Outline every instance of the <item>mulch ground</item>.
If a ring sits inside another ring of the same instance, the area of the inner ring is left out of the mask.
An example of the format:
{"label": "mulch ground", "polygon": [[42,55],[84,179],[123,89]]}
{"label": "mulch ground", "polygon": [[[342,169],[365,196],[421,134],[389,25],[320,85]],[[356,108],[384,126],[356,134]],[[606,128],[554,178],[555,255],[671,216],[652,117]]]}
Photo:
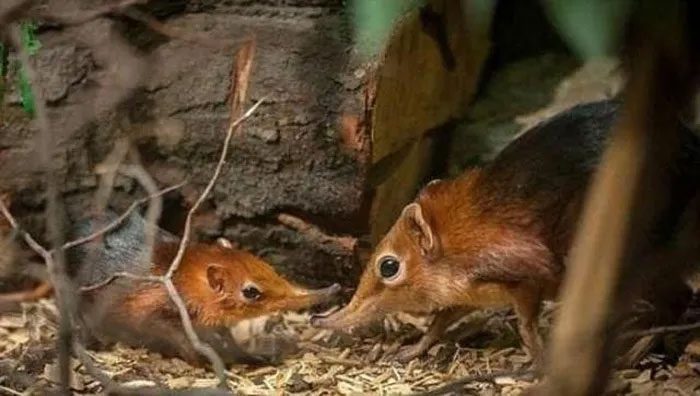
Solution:
{"label": "mulch ground", "polygon": [[[515,370],[529,366],[528,358],[519,345],[515,317],[509,312],[484,312],[472,313],[454,326],[442,342],[435,346],[423,357],[404,364],[397,362],[393,356],[402,346],[416,340],[429,322],[427,318],[417,318],[406,315],[392,316],[367,329],[351,334],[311,328],[306,314],[286,313],[240,324],[233,330],[236,337],[251,350],[267,350],[271,347],[286,351],[286,357],[278,365],[262,367],[232,366],[228,369],[230,387],[246,395],[300,394],[307,395],[406,394],[433,389],[448,382],[465,376]],[[25,304],[21,312],[0,314],[0,394],[41,394],[43,389],[57,379],[54,348],[56,309],[51,300],[44,300],[37,303]],[[691,395],[700,393],[700,339],[684,344],[679,351],[672,352],[680,335],[671,334],[665,337],[662,347],[645,357],[635,369],[617,371],[610,387],[610,394],[628,394]],[[194,368],[178,359],[165,359],[146,350],[117,345],[105,350],[89,352],[99,366],[114,380],[132,387],[155,385],[178,389],[216,386],[217,381],[211,372],[201,368]],[[533,383],[527,380],[505,376],[489,382],[475,382],[468,385],[463,392],[470,394],[517,394]],[[76,394],[98,394],[102,389],[101,384],[86,373],[85,368],[75,361],[73,387]],[[541,322],[544,329],[549,326],[552,309],[548,309]]]}

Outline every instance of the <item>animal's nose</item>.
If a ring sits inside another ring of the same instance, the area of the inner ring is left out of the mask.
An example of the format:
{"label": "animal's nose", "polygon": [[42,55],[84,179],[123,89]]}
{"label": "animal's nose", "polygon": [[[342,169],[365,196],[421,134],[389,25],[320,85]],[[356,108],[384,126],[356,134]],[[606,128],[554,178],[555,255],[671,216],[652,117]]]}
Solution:
{"label": "animal's nose", "polygon": [[335,294],[341,291],[341,285],[337,283],[335,283],[328,287],[328,292],[331,294]]}
{"label": "animal's nose", "polygon": [[320,326],[324,318],[324,316],[316,314],[317,315],[312,315],[310,319],[310,322],[312,326],[316,327]]}

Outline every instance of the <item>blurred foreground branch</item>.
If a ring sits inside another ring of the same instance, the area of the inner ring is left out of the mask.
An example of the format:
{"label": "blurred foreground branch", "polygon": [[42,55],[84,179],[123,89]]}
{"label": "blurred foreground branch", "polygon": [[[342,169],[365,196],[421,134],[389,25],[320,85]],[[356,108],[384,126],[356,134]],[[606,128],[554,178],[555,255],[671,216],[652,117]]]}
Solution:
{"label": "blurred foreground branch", "polygon": [[[69,392],[70,376],[70,353],[72,341],[72,322],[75,309],[75,291],[65,271],[65,258],[62,250],[56,250],[63,243],[63,229],[59,215],[61,210],[60,206],[59,189],[54,160],[54,150],[56,146],[54,139],[55,134],[51,127],[43,94],[38,87],[38,76],[29,58],[29,54],[21,40],[21,27],[15,23],[10,29],[12,43],[18,53],[20,62],[30,84],[30,89],[35,100],[35,114],[38,131],[38,142],[37,149],[40,163],[44,173],[44,180],[46,187],[46,226],[48,233],[48,238],[52,246],[52,252],[48,251],[36,242],[28,233],[24,233],[24,238],[34,251],[44,259],[51,282],[56,292],[56,300],[60,315],[57,343],[60,386],[63,393]],[[3,214],[7,217],[10,213],[2,203]],[[17,222],[8,218],[13,227],[17,230]]]}
{"label": "blurred foreground branch", "polygon": [[[670,174],[680,146],[677,124],[677,110],[687,104],[695,81],[694,56],[686,24],[693,13],[678,1],[667,3],[640,0],[631,19],[629,73],[622,111],[613,131],[611,142],[594,177],[573,245],[562,291],[562,308],[554,326],[549,354],[548,377],[543,390],[536,394],[577,396],[602,394],[607,381],[615,346],[615,332],[634,294],[639,291],[641,278],[653,271],[653,266],[665,264],[645,259],[661,241],[656,235],[662,215],[669,216],[668,208],[671,204]],[[667,263],[667,276],[673,277],[680,269],[672,263]],[[665,219],[675,226],[676,219]]]}
{"label": "blurred foreground branch", "polygon": [[[118,142],[106,166],[106,171],[101,173],[103,182],[96,198],[97,212],[102,212],[112,191],[114,175],[118,172],[136,179],[149,194],[146,198],[136,201],[117,219],[85,237],[64,243],[62,237],[63,229],[59,221],[59,191],[52,161],[55,145],[51,138],[55,135],[50,127],[45,100],[40,96],[41,90],[33,68],[28,59],[28,55],[20,45],[18,27],[13,25],[11,37],[36,98],[36,116],[39,132],[39,146],[38,150],[45,175],[47,190],[47,227],[52,248],[47,250],[28,233],[22,230],[4,203],[0,202],[0,209],[12,227],[45,262],[50,278],[48,286],[55,288],[57,304],[59,308],[59,333],[58,342],[60,381],[61,393],[68,393],[71,373],[70,354],[82,348],[73,338],[72,331],[78,296],[74,287],[65,272],[63,256],[65,250],[99,238],[125,220],[138,205],[149,201],[146,229],[149,255],[153,244],[156,224],[161,210],[160,195],[179,187],[179,185],[157,192],[153,179],[140,163],[138,153],[125,141]],[[226,161],[231,141],[243,122],[254,113],[265,99],[261,99],[243,114],[230,121],[225,137],[219,160],[206,187],[188,213],[184,233],[176,256],[166,274],[158,277],[147,277],[121,272],[97,285],[84,286],[81,291],[94,290],[107,284],[118,277],[124,277],[161,283],[176,306],[185,331],[194,348],[210,360],[222,386],[226,386],[225,368],[221,359],[209,345],[201,341],[194,330],[186,305],[173,283],[173,277],[178,268],[190,239],[192,218],[195,212],[206,199],[213,189]],[[236,108],[234,114],[241,114],[250,76],[254,43],[251,39],[238,53],[235,67],[241,65],[246,66],[235,72],[236,80],[232,82],[236,96]],[[63,21],[79,24],[112,12],[123,11],[128,7],[142,1],[124,1],[84,14],[76,13]],[[30,6],[32,2],[23,2],[15,8],[0,8],[0,18],[13,20],[26,17],[28,11],[20,6]],[[137,12],[130,15],[148,23],[151,18]],[[131,165],[120,164],[128,154]],[[106,379],[96,371],[96,378]],[[135,78],[134,86],[138,85],[139,78]]]}

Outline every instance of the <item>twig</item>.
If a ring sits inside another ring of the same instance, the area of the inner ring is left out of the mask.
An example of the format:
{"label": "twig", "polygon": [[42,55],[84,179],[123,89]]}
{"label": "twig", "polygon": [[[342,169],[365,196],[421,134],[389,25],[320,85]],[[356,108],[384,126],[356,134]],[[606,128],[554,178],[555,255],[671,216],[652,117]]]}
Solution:
{"label": "twig", "polygon": [[[242,116],[229,126],[220,158],[213,175],[205,189],[188,213],[183,234],[178,251],[167,273],[163,277],[151,276],[140,276],[125,272],[116,273],[101,282],[81,288],[81,293],[97,289],[106,285],[121,277],[126,277],[134,279],[163,283],[170,298],[178,309],[183,326],[188,338],[195,349],[210,360],[223,386],[226,380],[224,365],[217,353],[207,344],[201,341],[195,331],[185,304],[174,285],[172,279],[173,275],[181,263],[191,232],[191,220],[194,213],[211,191],[217,180],[227,156],[228,150],[233,133],[240,124],[254,113],[264,100],[264,97],[255,104]],[[126,213],[119,217],[122,221],[139,204],[135,201]],[[115,227],[118,223],[114,222],[107,227]],[[96,233],[82,243],[96,237]]]}
{"label": "twig", "polygon": [[50,253],[45,249],[28,233],[20,228],[17,222],[8,209],[2,201],[0,201],[0,210],[5,218],[11,226],[25,241],[30,248],[38,254],[45,260],[52,260]]}
{"label": "twig", "polygon": [[191,224],[194,213],[208,196],[215,184],[217,180],[225,162],[233,132],[243,121],[252,115],[265,99],[265,97],[256,103],[242,116],[229,126],[220,157],[209,183],[189,211],[186,219],[183,234],[177,253],[164,277],[164,283],[171,299],[176,305],[180,314],[184,330],[195,349],[210,360],[215,370],[220,381],[221,385],[225,385],[226,378],[224,365],[220,358],[212,348],[201,341],[194,330],[185,305],[178,293],[172,281],[172,277],[180,265],[191,234]]}
{"label": "twig", "polygon": [[[221,359],[213,348],[200,340],[194,329],[187,307],[172,281],[172,273],[161,276],[141,276],[126,272],[117,272],[106,279],[93,285],[81,287],[81,292],[88,292],[102,287],[121,277],[133,279],[160,283],[164,285],[170,298],[176,306],[182,323],[189,340],[195,349],[208,358],[220,379],[220,385],[224,386],[226,382],[225,368]],[[118,169],[123,174],[135,178],[145,190],[149,192],[151,197],[145,227],[146,239],[143,259],[149,261],[155,239],[156,224],[161,211],[162,204],[155,183],[149,174],[140,164],[140,160],[135,152],[131,150],[132,159],[138,164],[134,165],[122,166]]]}
{"label": "twig", "polygon": [[467,384],[478,382],[491,382],[498,378],[505,377],[522,377],[536,374],[536,371],[531,369],[521,369],[517,370],[480,374],[464,377],[434,389],[427,391],[414,393],[413,396],[426,396],[443,395],[452,392],[456,392],[462,390]]}
{"label": "twig", "polygon": [[215,350],[208,344],[201,340],[195,331],[185,303],[174,285],[172,279],[164,277],[162,281],[165,286],[170,298],[176,306],[187,337],[194,348],[211,362],[214,370],[219,380],[219,387],[226,387],[226,372],[224,364],[221,358]]}
{"label": "twig", "polygon": [[[207,344],[202,342],[194,330],[185,304],[177,291],[172,279],[174,274],[180,266],[190,239],[192,219],[195,213],[201,205],[208,197],[217,181],[227,157],[230,143],[234,133],[238,131],[240,124],[253,114],[266,98],[262,98],[242,115],[229,125],[223,144],[218,162],[208,183],[188,212],[185,222],[183,234],[176,254],[168,270],[164,276],[164,284],[172,301],[177,305],[183,327],[189,340],[197,351],[208,358],[212,364],[220,381],[220,386],[224,387],[226,383],[225,369],[222,360],[214,350]],[[231,82],[236,88],[237,92],[236,97],[240,107],[245,98],[240,96],[246,92],[249,81],[253,52],[250,46],[254,44],[248,44],[240,49],[237,53],[237,62],[233,65],[236,69],[235,80]],[[239,109],[233,107],[232,112],[238,113]]]}
{"label": "twig", "polygon": [[171,278],[174,272],[178,269],[183,257],[186,246],[189,242],[191,230],[191,224],[193,215],[210,193],[218,178],[225,163],[229,145],[236,127],[252,115],[259,106],[263,103],[266,98],[262,98],[257,102],[242,116],[229,126],[221,154],[213,175],[205,189],[196,201],[188,213],[185,223],[182,240],[176,255],[171,266],[167,272],[166,277]]}
{"label": "twig", "polygon": [[277,216],[278,221],[286,226],[294,229],[300,233],[304,234],[311,240],[322,244],[329,243],[339,246],[342,249],[350,252],[354,252],[357,244],[357,239],[352,237],[341,237],[328,235],[322,231],[316,226],[309,223],[297,217],[283,213]]}
{"label": "twig", "polygon": [[[47,194],[46,224],[52,247],[58,247],[62,242],[63,236],[59,216],[59,191],[53,158],[54,142],[55,131],[51,129],[45,102],[42,91],[38,87],[38,78],[33,66],[29,59],[29,54],[21,40],[21,33],[19,25],[15,24],[11,29],[13,43],[18,53],[21,64],[30,84],[30,88],[35,99],[35,114],[39,132],[38,154],[40,163],[43,168]],[[58,250],[52,255],[42,247],[38,252],[45,260],[50,279],[56,291],[56,299],[60,314],[57,342],[59,374],[61,391],[66,394],[69,392],[71,371],[70,366],[70,352],[72,341],[72,316],[75,295],[65,271],[63,252]]]}
{"label": "twig", "polygon": [[141,164],[141,160],[136,151],[132,148],[130,152],[131,159],[134,164],[120,167],[121,172],[136,179],[145,190],[154,198],[149,201],[148,207],[146,212],[144,228],[144,241],[143,256],[142,260],[146,262],[150,261],[156,237],[158,221],[162,211],[162,200],[161,196],[157,194],[158,190],[156,183],[150,175]]}
{"label": "twig", "polygon": [[[107,233],[119,225],[140,205],[146,202],[183,186],[185,182],[163,189],[143,198],[134,201],[122,214],[105,226],[87,236],[70,241],[60,246],[63,251],[91,241]],[[42,282],[39,286],[29,291],[24,291],[0,295],[0,302],[4,303],[31,300],[35,300],[44,296],[51,292],[53,288],[50,282]],[[124,272],[119,272],[100,282],[87,286],[80,287],[80,293],[89,292],[107,285],[120,277],[127,277],[133,279],[156,282],[161,282],[161,277],[145,276],[141,276]],[[14,218],[8,217],[9,211],[4,206],[3,213],[8,220]],[[36,251],[36,246],[32,249]],[[25,241],[27,236],[32,237],[26,234]]]}
{"label": "twig", "polygon": [[7,387],[0,385],[0,393],[4,392],[10,395],[24,396],[24,393],[19,392],[8,387]]}
{"label": "twig", "polygon": [[125,138],[120,138],[115,143],[111,151],[102,162],[95,166],[95,173],[100,176],[100,181],[94,197],[94,214],[99,215],[103,213],[107,206],[114,187],[115,180],[120,166],[124,159],[129,149],[129,141]]}
{"label": "twig", "polygon": [[135,201],[118,217],[108,224],[91,234],[66,243],[60,247],[61,249],[66,250],[88,242],[112,230],[124,221],[138,206],[143,204],[156,197],[161,196],[182,187],[187,182],[182,182],[175,185],[168,187],[148,196]]}
{"label": "twig", "polygon": [[32,301],[37,300],[48,295],[53,289],[52,284],[48,281],[44,281],[34,288],[30,290],[24,290],[16,292],[10,293],[0,294],[0,303],[13,303],[27,301]]}
{"label": "twig", "polygon": [[631,331],[624,333],[621,337],[622,339],[642,337],[652,335],[657,335],[670,333],[690,331],[693,330],[700,329],[700,322],[695,322],[697,323],[692,323],[679,325],[661,326],[648,329],[641,330]]}
{"label": "twig", "polygon": [[126,278],[143,281],[158,283],[163,283],[163,276],[155,276],[137,275],[129,272],[119,271],[121,272],[116,272],[107,278],[99,282],[89,285],[80,287],[80,292],[84,293],[96,290],[105,286],[120,278]]}
{"label": "twig", "polygon": [[112,387],[114,383],[112,379],[102,370],[96,365],[83,346],[77,343],[74,343],[73,348],[74,353],[87,372],[89,374],[98,381],[99,381],[106,390]]}

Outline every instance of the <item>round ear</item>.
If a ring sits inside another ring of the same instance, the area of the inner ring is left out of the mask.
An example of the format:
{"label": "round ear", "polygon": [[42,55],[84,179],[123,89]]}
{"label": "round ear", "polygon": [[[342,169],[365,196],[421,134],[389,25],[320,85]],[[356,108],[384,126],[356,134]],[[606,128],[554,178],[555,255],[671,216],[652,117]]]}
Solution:
{"label": "round ear", "polygon": [[411,203],[405,207],[402,213],[402,216],[408,223],[409,228],[416,239],[421,251],[422,255],[426,257],[430,257],[437,254],[438,245],[435,233],[425,217],[421,206],[417,203]]}
{"label": "round ear", "polygon": [[216,264],[209,264],[206,271],[206,275],[209,287],[214,291],[218,293],[223,293],[225,289],[225,286],[228,280],[228,275],[224,267],[220,265]]}
{"label": "round ear", "polygon": [[217,237],[216,243],[221,247],[228,249],[233,249],[234,247],[232,243],[232,242],[225,238],[221,237],[219,237],[218,239]]}

